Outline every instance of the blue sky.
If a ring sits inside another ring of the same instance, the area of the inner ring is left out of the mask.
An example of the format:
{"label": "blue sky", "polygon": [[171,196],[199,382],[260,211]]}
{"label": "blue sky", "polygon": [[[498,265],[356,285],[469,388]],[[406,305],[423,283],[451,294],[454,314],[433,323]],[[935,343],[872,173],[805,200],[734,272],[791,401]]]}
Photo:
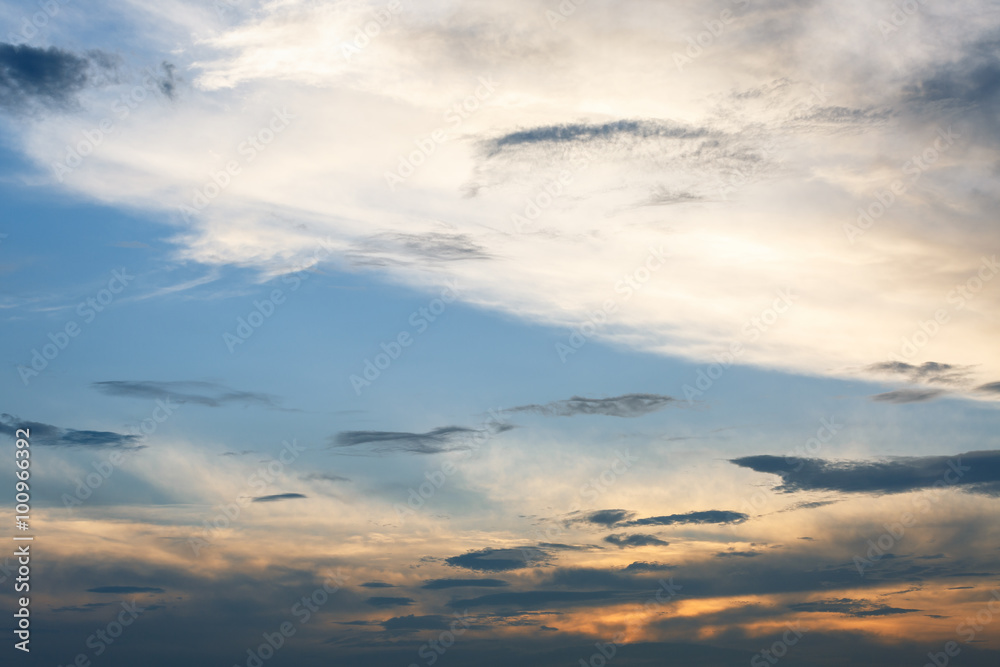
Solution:
{"label": "blue sky", "polygon": [[[10,649],[23,663],[69,664],[80,655],[103,664],[442,664],[594,664],[595,641],[622,664],[659,664],[666,651],[691,664],[865,665],[921,663],[953,640],[965,664],[996,664],[996,506],[999,482],[996,228],[998,29],[993,1],[915,8],[823,2],[601,3],[187,3],[80,6],[55,0],[33,7],[0,3],[7,35],[0,44],[0,312],[4,359],[0,470],[13,481],[16,429],[32,429],[33,527],[40,547],[32,589],[33,654]],[[97,649],[89,638],[133,602],[144,609],[118,640]],[[296,630],[269,657],[261,642],[285,622]],[[326,597],[306,619],[293,605],[318,590]],[[973,634],[961,621],[985,609],[992,615]],[[17,602],[4,569],[4,604]]]}

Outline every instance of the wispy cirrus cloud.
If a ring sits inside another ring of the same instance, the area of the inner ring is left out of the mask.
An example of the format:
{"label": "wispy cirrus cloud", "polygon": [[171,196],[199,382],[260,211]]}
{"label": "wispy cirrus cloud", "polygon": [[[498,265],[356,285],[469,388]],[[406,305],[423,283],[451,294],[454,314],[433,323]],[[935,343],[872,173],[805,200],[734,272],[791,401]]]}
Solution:
{"label": "wispy cirrus cloud", "polygon": [[478,429],[456,426],[440,427],[424,433],[376,431],[344,431],[331,438],[333,447],[339,449],[365,446],[372,452],[381,454],[402,452],[418,454],[433,454],[469,450],[473,448],[472,438],[476,436],[491,435],[504,432],[515,427],[509,425],[498,425],[483,429]]}
{"label": "wispy cirrus cloud", "polygon": [[255,503],[270,502],[275,502],[284,500],[301,499],[307,498],[306,495],[299,493],[283,493],[279,494],[275,494],[255,497],[251,501]]}
{"label": "wispy cirrus cloud", "polygon": [[169,400],[184,404],[188,403],[216,408],[231,405],[255,406],[280,409],[277,398],[264,393],[238,390],[214,382],[196,381],[100,381],[91,384],[95,390],[110,396],[132,398]]}
{"label": "wispy cirrus cloud", "polygon": [[789,605],[789,608],[795,611],[814,613],[835,613],[860,618],[864,617],[896,615],[917,612],[921,609],[909,609],[893,607],[885,604],[872,602],[864,599],[859,600],[844,598],[798,603]]}
{"label": "wispy cirrus cloud", "polygon": [[911,382],[920,383],[953,385],[966,380],[971,371],[971,367],[937,362],[927,362],[917,365],[896,361],[887,361],[868,365],[865,370],[876,373],[901,377]]}
{"label": "wispy cirrus cloud", "polygon": [[929,401],[946,394],[943,390],[937,389],[900,389],[871,396],[871,400],[879,402],[883,402],[901,404]]}
{"label": "wispy cirrus cloud", "polygon": [[518,406],[508,409],[507,412],[526,412],[550,416],[569,417],[579,415],[600,415],[620,417],[637,417],[664,409],[677,401],[674,397],[656,394],[633,393],[609,398],[587,398],[575,396],[570,399],[543,404],[533,404]]}

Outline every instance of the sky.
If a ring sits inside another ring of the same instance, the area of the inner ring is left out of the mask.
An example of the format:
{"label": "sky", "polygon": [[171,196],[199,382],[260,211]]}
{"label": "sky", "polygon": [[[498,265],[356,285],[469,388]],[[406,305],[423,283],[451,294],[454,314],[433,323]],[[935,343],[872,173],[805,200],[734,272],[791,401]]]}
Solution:
{"label": "sky", "polygon": [[[1000,347],[1000,186],[1000,2],[557,0],[238,0],[95,3],[0,0],[0,399],[0,475],[9,547],[0,554],[0,588],[10,664],[70,666],[567,665],[995,666],[1000,655]],[[30,451],[28,530],[15,526],[20,450]],[[31,536],[30,578],[19,584],[14,536]],[[30,609],[29,634],[14,615]]]}

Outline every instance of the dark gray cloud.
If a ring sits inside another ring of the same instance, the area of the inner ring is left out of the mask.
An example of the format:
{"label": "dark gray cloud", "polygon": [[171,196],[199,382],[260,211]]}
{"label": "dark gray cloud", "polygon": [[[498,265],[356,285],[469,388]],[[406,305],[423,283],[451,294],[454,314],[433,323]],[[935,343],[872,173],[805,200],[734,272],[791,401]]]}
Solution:
{"label": "dark gray cloud", "polygon": [[786,492],[809,490],[838,491],[848,493],[899,493],[939,486],[951,486],[971,492],[994,493],[1000,484],[1000,451],[978,451],[949,456],[899,457],[884,460],[864,461],[834,461],[765,455],[749,456],[731,460],[734,464],[760,472],[775,474],[782,478],[782,483],[776,490]]}
{"label": "dark gray cloud", "polygon": [[388,607],[405,606],[409,606],[415,603],[413,599],[406,597],[383,597],[378,596],[374,597],[369,597],[365,602],[370,605],[382,608]]}
{"label": "dark gray cloud", "polygon": [[347,482],[351,481],[349,478],[331,473],[309,473],[311,474],[302,475],[298,478],[304,481],[326,481],[335,483],[338,482]]}
{"label": "dark gray cloud", "polygon": [[590,523],[609,527],[632,517],[636,513],[621,509],[607,509],[592,512],[582,517],[570,520],[575,523]]}
{"label": "dark gray cloud", "polygon": [[888,361],[868,365],[865,370],[873,372],[902,377],[913,383],[923,383],[952,385],[965,381],[970,371],[970,367],[934,362],[926,362],[920,365],[915,365],[903,362],[893,361]]}
{"label": "dark gray cloud", "polygon": [[570,519],[570,523],[589,523],[607,527],[616,526],[626,527],[664,525],[693,524],[736,524],[744,522],[749,518],[746,514],[739,512],[718,510],[694,511],[683,514],[676,514],[634,519],[635,512],[622,509],[606,509],[592,512],[578,518]]}
{"label": "dark gray cloud", "polygon": [[91,386],[106,395],[154,400],[159,399],[200,405],[208,407],[221,407],[229,404],[275,408],[279,406],[275,397],[262,393],[236,390],[216,383],[197,381],[103,381],[94,383]]}
{"label": "dark gray cloud", "polygon": [[730,550],[725,552],[718,552],[714,554],[715,557],[720,558],[753,558],[759,556],[761,552]]}
{"label": "dark gray cloud", "polygon": [[385,588],[396,587],[395,585],[377,581],[375,582],[366,582],[359,585],[367,588]]}
{"label": "dark gray cloud", "polygon": [[172,100],[176,98],[178,81],[175,77],[176,66],[166,61],[162,61],[161,66],[164,72],[164,76],[158,79],[157,84],[160,90],[167,98]]}
{"label": "dark gray cloud", "polygon": [[509,149],[516,149],[526,145],[544,144],[555,145],[570,143],[584,144],[593,142],[612,143],[621,140],[643,140],[657,138],[688,139],[696,139],[708,136],[707,130],[688,127],[678,124],[652,120],[621,120],[599,124],[568,124],[537,127],[510,133],[484,143],[487,155],[492,156]]}
{"label": "dark gray cloud", "polygon": [[576,604],[607,600],[622,596],[619,591],[527,591],[523,592],[500,593],[481,596],[475,598],[455,600],[448,603],[449,607],[460,609],[485,606],[497,606],[528,610],[563,604]]}
{"label": "dark gray cloud", "polygon": [[65,612],[88,613],[100,608],[111,605],[113,603],[108,602],[106,603],[89,603],[79,606],[66,606],[54,608],[51,611],[59,613],[60,612]]}
{"label": "dark gray cloud", "polygon": [[549,554],[541,549],[531,546],[526,547],[498,549],[488,548],[445,559],[446,563],[452,566],[473,570],[489,572],[500,572],[526,568],[549,561]]}
{"label": "dark gray cloud", "polygon": [[453,616],[431,615],[418,616],[412,615],[396,617],[385,620],[381,623],[384,629],[390,631],[402,631],[406,632],[422,630],[447,630],[455,620]]}
{"label": "dark gray cloud", "polygon": [[669,542],[664,541],[652,535],[644,534],[612,534],[605,537],[604,541],[617,546],[622,549],[645,546],[660,545],[667,546]]}
{"label": "dark gray cloud", "polygon": [[87,590],[87,592],[105,594],[128,594],[151,593],[165,593],[164,589],[156,587],[128,586],[118,586],[112,585],[92,588]]}
{"label": "dark gray cloud", "polygon": [[645,518],[626,522],[622,526],[674,525],[679,524],[737,524],[745,522],[749,517],[744,513],[732,511],[710,510],[706,511],[695,511],[682,514],[677,514]]}
{"label": "dark gray cloud", "polygon": [[99,51],[83,56],[54,47],[40,48],[24,44],[16,45],[0,42],[0,105],[10,110],[25,111],[40,107],[59,109],[71,107],[75,102],[77,94],[90,84],[94,70],[114,66],[114,58]]}
{"label": "dark gray cloud", "polygon": [[622,572],[635,573],[658,572],[676,569],[676,566],[656,562],[636,561],[623,568]]}
{"label": "dark gray cloud", "polygon": [[881,402],[886,402],[900,404],[928,401],[945,394],[944,390],[936,389],[900,389],[871,396],[871,400]]}
{"label": "dark gray cloud", "polygon": [[255,497],[253,498],[252,502],[274,502],[284,500],[308,498],[307,496],[299,493],[280,493],[282,494],[277,494]]}
{"label": "dark gray cloud", "polygon": [[129,435],[112,432],[68,429],[37,422],[23,420],[8,414],[1,414],[0,419],[0,433],[15,439],[17,430],[26,429],[30,432],[30,442],[37,445],[105,449],[125,449],[136,450],[146,448],[140,444],[141,437],[137,435]]}
{"label": "dark gray cloud", "polygon": [[478,429],[456,426],[441,427],[424,433],[369,431],[344,431],[332,438],[333,446],[339,448],[366,446],[375,453],[389,453],[404,452],[420,454],[433,454],[458,451],[472,450],[472,437],[504,432],[514,427],[510,425],[500,425],[487,429]]}
{"label": "dark gray cloud", "polygon": [[976,386],[976,390],[981,392],[992,393],[1000,394],[1000,382],[991,382],[993,383],[984,384],[977,387]]}
{"label": "dark gray cloud", "polygon": [[506,581],[495,579],[466,579],[445,578],[439,579],[427,580],[421,588],[435,590],[463,587],[505,587],[509,585]]}
{"label": "dark gray cloud", "polygon": [[961,57],[947,60],[927,69],[922,77],[904,88],[905,100],[910,103],[941,105],[956,107],[979,107],[997,102],[1000,91],[1000,41],[994,36],[967,45]]}
{"label": "dark gray cloud", "polygon": [[568,400],[558,401],[545,404],[535,404],[519,406],[509,409],[508,412],[528,412],[550,416],[573,416],[583,414],[622,417],[636,417],[658,411],[677,401],[668,395],[634,393],[611,398],[595,399],[575,396]]}
{"label": "dark gray cloud", "polygon": [[867,600],[854,600],[846,598],[835,599],[800,603],[789,605],[790,609],[803,612],[824,613],[836,613],[856,617],[885,616],[909,613],[922,611],[918,609],[906,609],[893,607],[883,604],[871,602]]}

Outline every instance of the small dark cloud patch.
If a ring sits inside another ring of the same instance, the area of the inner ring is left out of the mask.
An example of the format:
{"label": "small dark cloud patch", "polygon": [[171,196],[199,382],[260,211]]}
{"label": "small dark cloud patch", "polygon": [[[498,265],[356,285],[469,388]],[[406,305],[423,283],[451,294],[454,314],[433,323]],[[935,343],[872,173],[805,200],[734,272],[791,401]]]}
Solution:
{"label": "small dark cloud patch", "polygon": [[713,555],[718,558],[751,558],[759,556],[760,552],[751,551],[747,551],[729,550],[731,551],[719,552]]}
{"label": "small dark cloud patch", "polygon": [[79,55],[56,47],[40,48],[24,44],[16,45],[0,42],[0,106],[13,111],[30,111],[38,108],[65,109],[74,107],[78,93],[91,84],[95,71],[114,66],[115,58],[98,50],[88,55]]}
{"label": "small dark cloud patch", "polygon": [[442,427],[423,433],[371,431],[344,431],[332,438],[332,446],[336,448],[347,448],[365,446],[373,452],[381,454],[402,452],[418,454],[432,454],[472,450],[472,437],[476,435],[501,433],[511,429],[512,425],[503,425],[481,430],[457,426]]}
{"label": "small dark cloud patch", "polygon": [[509,586],[508,582],[497,579],[454,579],[445,578],[441,579],[426,580],[422,588],[432,590],[436,590],[465,587],[483,587],[492,588]]}
{"label": "small dark cloud patch", "polygon": [[384,629],[390,631],[398,631],[409,632],[421,630],[447,630],[455,619],[451,617],[439,615],[427,615],[421,616],[409,615],[407,616],[396,617],[385,620],[381,623]]}
{"label": "small dark cloud patch", "polygon": [[716,510],[696,511],[681,514],[677,514],[645,518],[626,522],[622,526],[637,526],[691,524],[739,524],[749,519],[748,515],[740,512]]}
{"label": "small dark cloud patch", "polygon": [[607,509],[592,512],[580,518],[572,520],[574,522],[582,522],[595,524],[607,527],[609,527],[626,520],[635,515],[636,513],[621,509]]}
{"label": "small dark cloud patch", "polygon": [[1000,394],[1000,382],[993,382],[978,386],[976,389],[977,391],[987,393]]}
{"label": "small dark cloud patch", "polygon": [[884,604],[874,603],[867,600],[854,600],[846,598],[808,602],[789,605],[790,609],[801,612],[822,613],[836,613],[854,617],[861,617],[884,616],[903,614],[922,611],[918,609],[907,609],[892,607]]}
{"label": "small dark cloud patch", "polygon": [[174,100],[177,94],[177,90],[178,80],[175,76],[176,66],[166,61],[162,61],[161,68],[165,74],[157,80],[158,89],[169,99]]}
{"label": "small dark cloud patch", "polygon": [[261,502],[275,502],[285,500],[308,498],[306,495],[298,493],[283,493],[281,494],[276,494],[258,497],[254,497],[252,501],[256,503]]}
{"label": "small dark cloud patch", "polygon": [[487,572],[503,572],[531,567],[535,564],[547,563],[549,559],[549,553],[535,547],[530,546],[519,548],[495,549],[488,548],[445,559],[446,564],[456,567]]}
{"label": "small dark cloud patch", "polygon": [[221,407],[227,405],[236,405],[278,408],[278,402],[276,398],[263,393],[237,390],[216,383],[197,381],[103,381],[94,383],[92,387],[106,395],[151,400],[159,399],[173,401],[183,404],[187,403],[211,407]]}
{"label": "small dark cloud patch", "polygon": [[110,605],[112,603],[88,603],[80,606],[68,606],[53,608],[52,611],[59,613],[63,612],[86,613],[92,612],[96,609]]}
{"label": "small dark cloud patch", "polygon": [[595,545],[572,545],[560,543],[544,543],[539,543],[538,547],[545,550],[566,551],[588,551],[596,549],[600,549],[603,548]]}
{"label": "small dark cloud patch", "polygon": [[676,568],[676,566],[657,562],[636,561],[623,568],[622,572],[636,573],[658,572],[671,570]]}
{"label": "small dark cloud patch", "polygon": [[340,482],[350,482],[349,478],[331,473],[312,473],[300,476],[300,479],[304,481],[325,481],[333,483]]}
{"label": "small dark cloud patch", "polygon": [[487,156],[492,156],[509,149],[515,149],[530,145],[544,144],[555,145],[570,143],[583,144],[594,142],[613,142],[624,139],[628,140],[662,138],[687,139],[701,138],[707,136],[707,132],[699,128],[689,128],[681,125],[651,120],[622,120],[599,124],[571,124],[542,126],[510,133],[484,143],[484,148]]}
{"label": "small dark cloud patch", "polygon": [[784,492],[809,490],[816,491],[837,491],[847,493],[900,493],[940,486],[954,487],[968,492],[995,495],[1000,487],[1000,450],[962,453],[952,456],[900,457],[884,460],[862,461],[834,461],[765,455],[749,456],[731,460],[734,464],[760,472],[778,475],[783,483],[775,489]]}
{"label": "small dark cloud patch", "polygon": [[888,361],[868,365],[865,370],[872,372],[902,377],[913,383],[956,384],[965,380],[971,367],[935,362],[928,362],[918,365],[895,361]]}
{"label": "small dark cloud patch", "polygon": [[0,434],[15,438],[18,431],[24,429],[29,431],[32,444],[62,447],[100,449],[121,449],[136,450],[146,448],[140,444],[141,436],[114,432],[68,429],[31,421],[23,420],[8,414],[1,414],[0,419]]}
{"label": "small dark cloud patch", "polygon": [[385,588],[396,587],[395,585],[383,582],[366,582],[359,585],[367,588]]}
{"label": "small dark cloud patch", "polygon": [[669,542],[664,541],[652,535],[644,534],[612,534],[605,537],[603,541],[617,546],[621,549],[655,545],[666,546]]}
{"label": "small dark cloud patch", "polygon": [[449,607],[459,609],[487,606],[509,607],[521,610],[530,610],[559,605],[569,605],[608,600],[622,596],[618,591],[528,591],[491,594],[469,599],[454,600],[448,603]]}
{"label": "small dark cloud patch", "polygon": [[627,418],[636,417],[658,411],[677,401],[672,397],[663,395],[634,393],[611,398],[595,399],[575,396],[568,400],[557,401],[545,404],[531,404],[510,408],[508,412],[529,412],[549,416],[601,415]]}
{"label": "small dark cloud patch", "polygon": [[366,600],[367,604],[377,607],[384,608],[402,606],[408,606],[414,604],[415,600],[405,597],[385,597],[378,596],[374,597],[370,597]]}
{"label": "small dark cloud patch", "polygon": [[105,594],[128,594],[151,593],[165,593],[164,589],[156,587],[126,586],[104,586],[88,589],[87,592]]}
{"label": "small dark cloud patch", "polygon": [[871,396],[871,400],[879,402],[885,402],[899,404],[903,404],[929,401],[939,397],[945,394],[944,390],[936,389],[900,389]]}

